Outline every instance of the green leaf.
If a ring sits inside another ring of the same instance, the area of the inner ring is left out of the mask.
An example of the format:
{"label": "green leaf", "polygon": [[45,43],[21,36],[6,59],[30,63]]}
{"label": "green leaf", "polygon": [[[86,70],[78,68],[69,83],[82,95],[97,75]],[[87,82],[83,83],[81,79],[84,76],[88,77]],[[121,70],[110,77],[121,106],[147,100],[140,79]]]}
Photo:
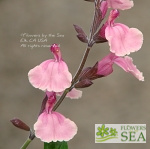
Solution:
{"label": "green leaf", "polygon": [[63,141],[63,142],[56,141],[58,142],[52,142],[48,143],[44,142],[44,149],[68,149],[68,145],[67,142]]}

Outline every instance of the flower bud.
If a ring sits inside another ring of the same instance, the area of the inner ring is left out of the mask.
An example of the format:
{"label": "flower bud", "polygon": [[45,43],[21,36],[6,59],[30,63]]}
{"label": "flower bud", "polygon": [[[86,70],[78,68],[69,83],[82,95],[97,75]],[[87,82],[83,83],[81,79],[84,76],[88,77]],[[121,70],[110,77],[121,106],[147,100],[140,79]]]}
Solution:
{"label": "flower bud", "polygon": [[100,9],[102,13],[102,18],[103,20],[106,14],[108,9],[108,5],[106,1],[102,1],[100,7]]}
{"label": "flower bud", "polygon": [[90,86],[94,83],[92,81],[88,79],[83,79],[85,80],[82,80],[75,84],[75,88],[85,88]]}
{"label": "flower bud", "polygon": [[30,131],[30,127],[19,119],[17,118],[13,118],[15,119],[10,120],[14,126],[15,126],[21,129],[26,131]]}

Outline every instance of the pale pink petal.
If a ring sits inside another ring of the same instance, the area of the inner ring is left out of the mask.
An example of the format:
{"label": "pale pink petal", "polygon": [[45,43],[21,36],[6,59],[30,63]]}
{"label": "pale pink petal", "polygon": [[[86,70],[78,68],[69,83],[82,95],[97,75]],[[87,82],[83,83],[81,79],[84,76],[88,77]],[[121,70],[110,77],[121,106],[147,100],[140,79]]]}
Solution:
{"label": "pale pink petal", "polygon": [[44,142],[49,142],[54,141],[52,142],[61,141],[68,141],[74,137],[74,136],[77,132],[77,127],[75,123],[69,119],[65,118],[64,116],[57,112],[52,112],[52,114],[49,114],[45,112],[39,116],[37,121],[34,125],[35,135],[36,137],[41,139]]}
{"label": "pale pink petal", "polygon": [[119,57],[114,60],[114,64],[115,63],[123,69],[124,69],[124,71],[128,72],[135,76],[138,80],[143,81],[144,81],[143,73],[139,71],[133,63],[133,62],[132,58],[131,58],[127,56],[123,58]]}
{"label": "pale pink petal", "polygon": [[49,63],[54,62],[54,60],[47,60],[43,62],[39,65],[30,70],[28,74],[29,82],[36,88],[38,88],[42,90],[46,90],[47,82],[47,75],[46,71],[48,67]]}
{"label": "pale pink petal", "polygon": [[69,87],[70,87],[71,83],[72,77],[71,73],[68,70],[68,68],[65,62],[61,60],[61,61],[58,62],[54,60],[49,60],[45,61],[38,66],[37,66],[29,71],[28,75],[30,83],[36,88],[38,88],[42,90],[52,91],[56,92],[60,92],[64,90]]}
{"label": "pale pink petal", "polygon": [[109,7],[115,9],[122,9],[120,10],[131,9],[129,8],[133,7],[134,4],[132,0],[107,0],[108,6]]}
{"label": "pale pink petal", "polygon": [[78,90],[74,88],[65,96],[70,98],[73,99],[78,99],[82,97],[82,91]]}
{"label": "pale pink petal", "polygon": [[53,73],[50,75],[52,75],[54,76],[50,78],[54,78],[52,80],[52,87],[53,91],[58,92],[60,92],[71,86],[72,76],[70,72],[68,71],[68,67],[66,63],[63,61],[59,61],[61,62],[57,63],[57,67],[54,67]]}
{"label": "pale pink petal", "polygon": [[[74,88],[65,96],[70,98],[73,99],[78,99],[82,97],[82,91],[78,90]],[[62,92],[57,93],[58,96],[60,96],[64,93]]]}
{"label": "pale pink petal", "polygon": [[111,52],[116,54],[118,56],[123,56],[127,54],[127,55],[131,53],[132,52],[138,51],[141,47],[143,42],[143,36],[142,32],[141,32],[137,29],[133,28],[129,28],[129,27],[123,24],[117,23],[115,23],[114,26],[107,26],[105,32],[106,39],[107,39],[109,43],[110,49]]}
{"label": "pale pink petal", "polygon": [[143,42],[143,36],[142,32],[135,28],[130,28],[129,33],[127,34],[125,43],[127,44],[126,48],[130,48],[131,51],[130,52],[138,51],[142,46]]}

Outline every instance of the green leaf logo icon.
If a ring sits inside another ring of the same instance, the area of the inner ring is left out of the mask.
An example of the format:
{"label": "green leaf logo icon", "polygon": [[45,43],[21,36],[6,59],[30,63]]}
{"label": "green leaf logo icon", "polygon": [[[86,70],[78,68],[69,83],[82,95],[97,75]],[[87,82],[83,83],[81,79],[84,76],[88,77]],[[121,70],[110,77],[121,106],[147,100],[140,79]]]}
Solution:
{"label": "green leaf logo icon", "polygon": [[105,127],[105,124],[104,124],[100,127],[101,126],[97,127],[98,132],[97,130],[96,134],[97,138],[96,136],[96,142],[103,142],[110,139],[118,138],[118,133],[116,129],[111,127],[112,128]]}
{"label": "green leaf logo icon", "polygon": [[104,123],[101,127],[98,127],[98,132],[96,133],[98,137],[99,136],[104,137],[104,135],[108,135],[109,133],[108,132],[109,128],[107,127],[106,129]]}

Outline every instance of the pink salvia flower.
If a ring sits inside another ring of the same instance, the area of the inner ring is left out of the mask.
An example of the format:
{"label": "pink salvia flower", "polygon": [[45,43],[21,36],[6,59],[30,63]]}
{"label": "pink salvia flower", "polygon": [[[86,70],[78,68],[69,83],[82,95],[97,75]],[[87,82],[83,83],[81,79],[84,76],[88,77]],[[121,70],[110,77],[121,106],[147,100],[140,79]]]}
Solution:
{"label": "pink salvia flower", "polygon": [[130,28],[127,26],[123,24],[119,23],[114,23],[114,20],[118,17],[119,13],[119,11],[117,10],[112,10],[110,13],[110,15],[108,21],[107,20],[105,27],[106,25],[105,32],[105,36],[108,41],[110,47],[110,51],[113,53],[115,53],[115,55],[120,56],[128,55],[132,52],[138,51],[141,47],[143,42],[143,36],[142,32],[135,28]]}
{"label": "pink salvia flower", "polygon": [[61,56],[61,54],[59,46],[57,44],[53,44],[51,47],[51,51],[54,55],[54,59],[47,60],[43,62],[39,65],[30,70],[28,74],[29,80],[32,85],[36,88],[38,88],[44,91],[48,91],[61,92],[65,90],[66,88],[70,87],[72,79],[72,75],[71,74],[68,70],[68,66],[67,65],[63,60]]}
{"label": "pink salvia flower", "polygon": [[124,10],[127,9],[131,9],[129,8],[133,7],[134,4],[132,0],[107,0],[108,6],[109,8],[118,9]]}
{"label": "pink salvia flower", "polygon": [[113,65],[114,63],[121,67],[121,68],[127,72],[128,72],[135,76],[138,80],[143,81],[144,81],[144,79],[143,75],[136,67],[133,63],[133,62],[132,58],[128,57],[129,56],[121,57],[117,56],[113,53],[111,53],[105,57],[100,61],[98,63],[98,69],[97,74],[99,75],[106,76],[112,73],[113,71]]}
{"label": "pink salvia flower", "polygon": [[35,135],[36,137],[41,139],[44,142],[49,142],[47,143],[54,141],[52,142],[61,141],[68,141],[74,137],[74,136],[77,132],[77,127],[75,123],[69,119],[64,117],[63,115],[57,112],[52,111],[53,106],[56,101],[56,94],[53,92],[47,93],[48,99],[46,104],[45,109],[40,115],[38,118],[37,122],[34,125]]}

